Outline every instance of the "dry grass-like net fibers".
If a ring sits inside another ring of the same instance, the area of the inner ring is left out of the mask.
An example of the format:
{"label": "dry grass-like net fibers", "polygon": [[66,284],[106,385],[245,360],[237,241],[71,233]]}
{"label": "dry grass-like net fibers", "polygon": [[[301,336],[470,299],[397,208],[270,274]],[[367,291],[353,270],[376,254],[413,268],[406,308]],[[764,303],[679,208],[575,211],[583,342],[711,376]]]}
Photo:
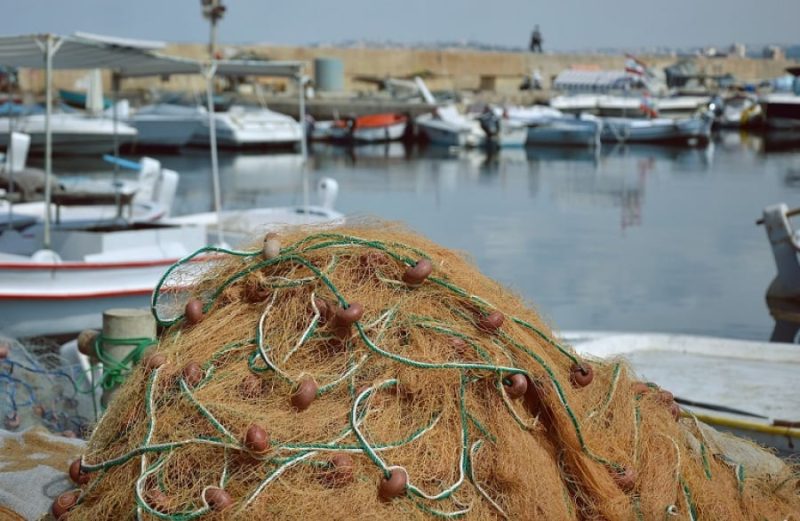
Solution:
{"label": "dry grass-like net fibers", "polygon": [[511,292],[485,277],[461,256],[396,226],[374,223],[335,229],[285,230],[244,253],[206,249],[170,268],[154,296],[154,313],[167,330],[114,398],[73,475],[82,486],[55,506],[62,519],[376,519],[548,519],[552,520],[785,519],[800,511],[797,474],[789,465],[768,476],[748,476],[742,466],[717,453],[695,420],[684,417],[668,392],[638,381],[622,360],[584,360],[558,341],[536,313]]}

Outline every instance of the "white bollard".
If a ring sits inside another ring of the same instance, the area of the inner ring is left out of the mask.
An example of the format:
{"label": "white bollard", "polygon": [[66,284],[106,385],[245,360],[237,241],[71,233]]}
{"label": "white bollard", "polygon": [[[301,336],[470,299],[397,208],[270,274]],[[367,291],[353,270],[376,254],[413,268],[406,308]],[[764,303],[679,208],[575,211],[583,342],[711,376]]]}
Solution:
{"label": "white bollard", "polygon": [[[132,309],[118,308],[106,310],[103,314],[103,340],[102,347],[104,358],[120,363],[137,348],[139,344],[119,344],[113,340],[137,339],[148,338],[156,340],[156,322],[149,309]],[[104,388],[101,403],[106,408],[119,386],[115,386],[109,390]],[[129,362],[124,365],[127,370],[131,370],[133,364]]]}

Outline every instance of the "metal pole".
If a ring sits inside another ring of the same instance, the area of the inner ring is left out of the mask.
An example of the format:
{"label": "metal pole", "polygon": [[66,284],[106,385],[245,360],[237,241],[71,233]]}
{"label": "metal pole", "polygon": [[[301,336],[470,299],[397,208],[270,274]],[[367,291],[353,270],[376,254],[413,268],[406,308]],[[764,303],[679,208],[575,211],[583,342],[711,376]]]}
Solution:
{"label": "metal pole", "polygon": [[112,99],[113,129],[113,152],[115,160],[113,167],[113,184],[115,192],[115,205],[117,209],[117,218],[122,217],[122,207],[120,203],[121,193],[118,185],[119,167],[119,152],[118,129],[118,109],[117,105],[120,86],[120,77],[116,72],[112,72]]}
{"label": "metal pole", "polygon": [[214,61],[215,57],[216,46],[217,34],[217,19],[212,15],[210,22],[210,28],[209,51],[209,59]]}
{"label": "metal pole", "polygon": [[209,125],[209,139],[211,162],[214,203],[214,209],[217,215],[217,239],[220,246],[224,244],[224,233],[222,228],[221,201],[221,193],[218,162],[217,147],[217,139],[215,125],[215,113],[213,101],[213,80],[216,70],[216,64],[212,61],[210,66],[203,71],[206,78],[206,93],[208,109]]}
{"label": "metal pole", "polygon": [[11,82],[9,77],[8,84],[8,99],[7,103],[8,107],[8,116],[7,118],[9,127],[8,134],[7,161],[9,168],[8,174],[9,178],[8,185],[8,200],[9,210],[7,227],[12,230],[13,226],[13,194],[12,190],[14,182],[14,173],[13,164],[14,160],[13,153],[12,108],[13,108],[12,97],[13,95]]}
{"label": "metal pole", "polygon": [[48,34],[46,38],[45,51],[45,71],[46,93],[45,134],[45,205],[43,246],[45,250],[51,248],[51,226],[50,209],[52,194],[51,182],[52,168],[52,137],[50,121],[52,110],[52,64],[53,48],[52,35]]}
{"label": "metal pole", "polygon": [[301,132],[301,140],[300,144],[301,152],[301,170],[303,182],[304,214],[304,219],[307,223],[309,219],[309,209],[310,205],[309,196],[309,181],[307,167],[307,162],[308,156],[305,127],[306,123],[305,94],[305,78],[301,70],[298,77],[299,103],[299,121]]}

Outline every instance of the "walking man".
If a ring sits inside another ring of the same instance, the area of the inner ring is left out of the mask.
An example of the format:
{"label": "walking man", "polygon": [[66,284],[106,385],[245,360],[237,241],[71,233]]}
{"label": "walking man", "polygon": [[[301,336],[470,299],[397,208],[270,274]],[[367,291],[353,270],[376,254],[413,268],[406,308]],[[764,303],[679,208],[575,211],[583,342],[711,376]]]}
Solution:
{"label": "walking man", "polygon": [[535,52],[542,53],[542,46],[543,40],[538,24],[535,26],[531,36],[530,47],[530,51]]}

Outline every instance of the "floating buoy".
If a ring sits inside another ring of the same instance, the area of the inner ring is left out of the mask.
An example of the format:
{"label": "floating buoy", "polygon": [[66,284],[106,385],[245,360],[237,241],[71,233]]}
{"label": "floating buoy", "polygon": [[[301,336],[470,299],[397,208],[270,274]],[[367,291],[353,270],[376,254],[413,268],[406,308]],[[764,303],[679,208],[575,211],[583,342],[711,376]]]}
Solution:
{"label": "floating buoy", "polygon": [[255,424],[251,424],[246,432],[243,445],[250,451],[257,454],[263,454],[269,449],[270,439],[267,431],[260,426]]}
{"label": "floating buoy", "polygon": [[206,501],[213,510],[222,511],[230,507],[233,503],[231,496],[223,489],[215,487],[210,487],[205,490],[204,497]]}
{"label": "floating buoy", "polygon": [[95,345],[99,332],[95,330],[88,329],[80,332],[77,338],[77,344],[79,352],[86,356],[95,357],[96,355]]}
{"label": "floating buoy", "polygon": [[333,318],[333,333],[340,339],[345,339],[351,335],[351,326],[363,316],[364,310],[362,305],[357,302],[353,302],[346,308],[338,307]]}
{"label": "floating buoy", "polygon": [[390,478],[383,477],[379,483],[378,492],[379,498],[383,501],[389,501],[404,494],[406,490],[407,482],[407,473],[402,469],[398,468],[390,469]]}
{"label": "floating buoy", "polygon": [[615,482],[620,489],[626,492],[632,491],[635,487],[637,475],[636,471],[630,467],[624,467],[620,469],[610,469]]}
{"label": "floating buoy", "polygon": [[81,471],[81,460],[80,458],[73,461],[69,468],[69,472],[70,479],[74,482],[79,485],[84,485],[90,481],[90,475]]}
{"label": "floating buoy", "polygon": [[504,315],[499,311],[493,311],[493,312],[479,319],[478,324],[478,328],[484,332],[492,334],[499,330],[504,321]]}
{"label": "floating buoy", "polygon": [[507,378],[510,384],[503,383],[507,395],[512,400],[520,398],[525,395],[528,385],[527,377],[520,373],[516,373]]}
{"label": "floating buoy", "polygon": [[144,359],[143,364],[146,370],[150,372],[166,364],[167,360],[166,356],[160,353],[151,353]]}
{"label": "floating buoy", "polygon": [[185,307],[185,317],[187,322],[191,325],[201,322],[204,316],[203,304],[200,300],[196,299],[190,299],[187,303]]}
{"label": "floating buoy", "polygon": [[316,397],[318,386],[314,380],[310,378],[307,378],[301,381],[291,398],[291,403],[294,408],[299,411],[303,411],[307,409]]}
{"label": "floating buoy", "polygon": [[585,387],[590,384],[593,380],[594,375],[592,366],[584,362],[579,364],[573,364],[570,369],[570,380],[574,386],[581,387]]}
{"label": "floating buoy", "polygon": [[329,469],[324,473],[323,477],[326,484],[331,487],[341,487],[353,481],[354,475],[354,463],[352,457],[347,454],[336,454],[329,460]]}
{"label": "floating buoy", "polygon": [[61,520],[63,516],[77,504],[77,501],[81,491],[71,491],[62,494],[55,499],[51,508],[52,515],[57,520]]}
{"label": "floating buoy", "polygon": [[195,387],[202,380],[204,376],[204,372],[201,367],[197,362],[192,361],[186,364],[183,369],[182,372],[183,377],[189,387]]}
{"label": "floating buoy", "polygon": [[430,260],[423,258],[418,261],[415,265],[406,269],[403,275],[402,280],[410,287],[414,288],[420,286],[432,272],[433,266]]}
{"label": "floating buoy", "polygon": [[262,252],[264,258],[268,260],[278,257],[280,255],[281,243],[278,234],[274,232],[270,232],[265,235]]}

